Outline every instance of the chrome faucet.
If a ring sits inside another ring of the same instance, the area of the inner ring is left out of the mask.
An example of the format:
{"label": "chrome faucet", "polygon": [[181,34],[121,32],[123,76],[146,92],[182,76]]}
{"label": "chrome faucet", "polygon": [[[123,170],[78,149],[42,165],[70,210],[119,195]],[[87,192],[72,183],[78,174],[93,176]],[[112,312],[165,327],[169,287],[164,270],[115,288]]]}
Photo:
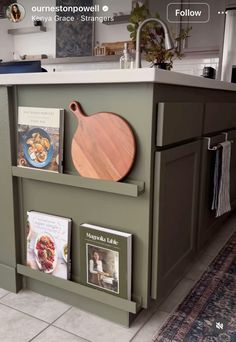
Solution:
{"label": "chrome faucet", "polygon": [[148,23],[151,22],[155,22],[160,23],[164,30],[165,48],[166,50],[170,50],[174,48],[174,44],[169,30],[167,26],[162,20],[155,18],[149,18],[145,20],[139,25],[136,36],[136,68],[141,68],[141,56],[140,47],[141,31],[144,26]]}

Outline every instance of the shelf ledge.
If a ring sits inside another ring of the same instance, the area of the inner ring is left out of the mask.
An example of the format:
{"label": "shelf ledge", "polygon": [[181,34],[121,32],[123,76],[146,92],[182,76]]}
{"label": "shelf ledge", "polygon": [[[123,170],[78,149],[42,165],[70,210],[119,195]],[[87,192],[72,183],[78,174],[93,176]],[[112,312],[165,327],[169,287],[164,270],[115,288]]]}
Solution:
{"label": "shelf ledge", "polygon": [[129,20],[130,14],[122,14],[124,15],[119,15],[113,16],[114,21],[105,21],[105,19],[102,23],[106,25],[111,25],[124,24],[129,22]]}
{"label": "shelf ledge", "polygon": [[77,283],[73,282],[74,281],[67,280],[43,273],[37,270],[34,270],[29,267],[24,265],[18,264],[17,267],[17,273],[22,275],[56,287],[88,298],[104,304],[104,303],[113,307],[117,308],[121,310],[135,314],[139,311],[140,307],[138,303],[115,296]]}
{"label": "shelf ledge", "polygon": [[22,28],[12,29],[8,29],[8,34],[15,35],[28,34],[33,33],[46,32],[46,27],[40,26],[35,26],[33,27]]}
{"label": "shelf ledge", "polygon": [[43,171],[41,170],[36,170],[28,168],[18,167],[12,166],[12,176],[28,179],[70,186],[86,189],[105,192],[134,197],[137,197],[144,192],[145,186],[144,182],[135,181],[123,182],[118,182],[106,180],[100,180],[82,177],[78,175],[73,175],[57,173]]}

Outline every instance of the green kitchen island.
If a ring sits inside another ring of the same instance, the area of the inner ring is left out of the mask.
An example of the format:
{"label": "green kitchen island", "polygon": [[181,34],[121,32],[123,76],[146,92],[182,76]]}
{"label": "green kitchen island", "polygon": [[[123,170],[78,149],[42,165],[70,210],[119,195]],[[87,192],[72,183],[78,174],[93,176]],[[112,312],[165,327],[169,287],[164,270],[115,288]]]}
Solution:
{"label": "green kitchen island", "polygon": [[[141,309],[147,309],[152,301],[160,302],[167,296],[186,271],[191,261],[221,225],[227,214],[217,219],[210,209],[213,152],[207,148],[227,139],[236,140],[236,85],[155,69],[134,70],[110,70],[0,75],[0,228],[0,287],[16,292],[25,287],[40,293],[66,302],[85,310],[127,326]],[[72,139],[77,126],[76,118],[67,108],[72,99],[79,101],[86,113],[107,112],[117,113],[129,122],[134,132],[137,150],[134,165],[127,177],[119,182],[90,179],[79,176],[74,167],[70,153]],[[80,250],[78,234],[80,224],[84,222],[115,229],[133,234],[132,281],[132,299],[128,300],[112,294],[79,284],[79,264]],[[17,118],[18,106],[65,108],[64,153],[64,174],[59,174],[17,167]],[[72,280],[64,280],[32,269],[26,265],[26,213],[32,210],[73,218],[72,239]],[[231,179],[231,197],[232,211],[236,205],[236,180]],[[236,174],[236,149],[232,143],[231,176]]]}

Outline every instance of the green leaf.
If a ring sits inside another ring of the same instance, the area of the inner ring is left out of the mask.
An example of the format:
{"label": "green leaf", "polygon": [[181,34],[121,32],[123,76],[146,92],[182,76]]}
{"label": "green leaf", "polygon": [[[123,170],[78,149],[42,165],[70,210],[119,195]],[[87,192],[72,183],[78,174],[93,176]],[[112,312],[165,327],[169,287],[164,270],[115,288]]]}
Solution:
{"label": "green leaf", "polygon": [[[165,50],[164,32],[161,26],[156,23],[151,22],[143,27],[141,34],[141,50],[145,55],[145,59],[150,62],[167,62],[172,68],[173,60],[177,58],[182,58],[183,54],[178,51],[178,47],[181,42],[188,37],[192,27],[187,27],[186,29],[182,29],[178,34],[174,34],[173,37],[175,43],[178,43],[173,50],[169,51]],[[159,13],[151,14],[148,7],[146,4],[142,5],[136,4],[135,8],[132,9],[129,19],[130,24],[127,27],[127,29],[130,33],[130,37],[134,43],[136,38],[137,29],[141,22],[148,18],[156,18],[160,19]]]}
{"label": "green leaf", "polygon": [[133,32],[135,28],[134,27],[133,25],[129,24],[128,26],[127,24],[127,29],[129,32]]}
{"label": "green leaf", "polygon": [[130,35],[130,39],[131,37],[132,39],[136,37],[135,31],[134,33],[133,31]]}

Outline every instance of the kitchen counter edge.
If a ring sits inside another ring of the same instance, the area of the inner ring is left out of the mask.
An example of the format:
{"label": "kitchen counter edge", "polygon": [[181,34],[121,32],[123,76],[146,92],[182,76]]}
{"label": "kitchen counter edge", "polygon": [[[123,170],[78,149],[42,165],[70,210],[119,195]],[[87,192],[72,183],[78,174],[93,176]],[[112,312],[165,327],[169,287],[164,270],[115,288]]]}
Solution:
{"label": "kitchen counter edge", "polygon": [[0,77],[0,85],[27,85],[50,84],[94,84],[117,83],[155,83],[175,85],[193,87],[231,91],[236,91],[236,84],[214,80],[196,76],[189,75],[172,71],[168,71],[157,69],[144,68],[142,69],[122,70],[112,69],[108,70],[78,71],[57,72],[37,73],[1,74]]}

